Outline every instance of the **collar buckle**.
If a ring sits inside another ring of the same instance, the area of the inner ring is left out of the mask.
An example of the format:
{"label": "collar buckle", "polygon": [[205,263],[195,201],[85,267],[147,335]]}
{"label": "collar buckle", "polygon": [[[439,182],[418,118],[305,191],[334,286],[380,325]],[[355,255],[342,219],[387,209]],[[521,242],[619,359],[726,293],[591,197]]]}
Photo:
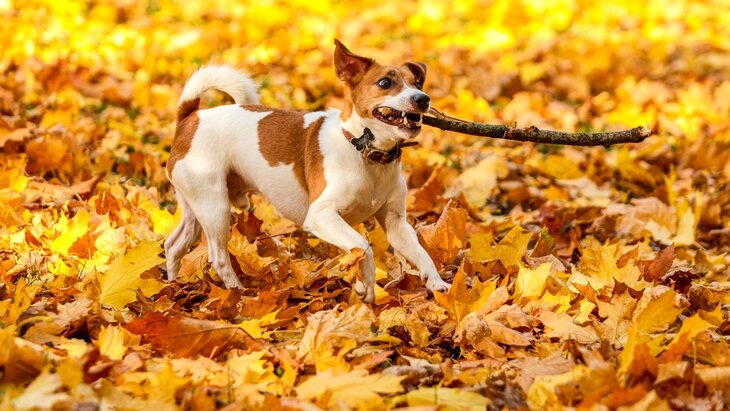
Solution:
{"label": "collar buckle", "polygon": [[420,144],[416,141],[406,142],[397,142],[395,146],[389,151],[381,150],[371,146],[375,138],[371,130],[365,127],[361,136],[356,138],[348,130],[342,129],[344,135],[348,140],[362,155],[368,162],[384,165],[390,164],[401,157],[402,149]]}

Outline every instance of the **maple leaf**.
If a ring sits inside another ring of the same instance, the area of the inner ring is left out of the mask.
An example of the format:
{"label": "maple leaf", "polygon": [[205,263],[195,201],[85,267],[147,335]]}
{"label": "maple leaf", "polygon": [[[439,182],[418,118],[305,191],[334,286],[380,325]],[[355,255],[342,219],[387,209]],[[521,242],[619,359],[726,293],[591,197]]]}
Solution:
{"label": "maple leaf", "polygon": [[69,394],[64,392],[57,392],[62,386],[62,382],[59,374],[51,373],[45,370],[29,384],[21,395],[15,398],[12,402],[15,409],[20,410],[45,409],[50,409],[56,404],[60,402],[70,400]]}
{"label": "maple leaf", "polygon": [[488,398],[478,393],[454,388],[438,387],[425,387],[411,391],[406,394],[394,397],[389,404],[397,404],[403,402],[407,403],[409,407],[430,406],[441,406],[462,410],[476,411],[485,409],[492,403]]}
{"label": "maple leaf", "polygon": [[297,357],[308,363],[314,363],[319,372],[333,367],[342,370],[349,369],[342,357],[356,346],[357,342],[372,338],[370,328],[375,321],[375,317],[371,309],[362,303],[348,307],[342,313],[335,309],[317,312],[307,317],[308,323],[300,342]]}
{"label": "maple leaf", "polygon": [[520,226],[514,226],[499,242],[496,246],[492,244],[492,236],[483,234],[476,234],[471,237],[471,244],[470,255],[475,260],[483,260],[498,259],[508,268],[519,265],[527,250],[527,245],[533,233],[523,233]]}
{"label": "maple leaf", "polygon": [[250,243],[238,230],[233,228],[228,244],[228,248],[231,253],[236,259],[240,266],[242,271],[246,274],[253,277],[258,277],[264,275],[268,267],[277,260],[272,257],[260,257],[258,253],[258,249],[255,243]]}
{"label": "maple leaf", "polygon": [[564,313],[555,313],[548,311],[543,311],[538,317],[540,321],[547,327],[552,330],[546,334],[551,338],[558,338],[566,340],[574,340],[582,344],[589,344],[601,341],[596,332],[591,326],[581,326],[575,323],[571,317]]}
{"label": "maple leaf", "polygon": [[542,295],[546,287],[546,282],[551,272],[551,263],[543,263],[534,270],[521,266],[518,273],[515,285],[515,295],[525,299],[537,299]]}
{"label": "maple leaf", "polygon": [[624,266],[618,267],[617,263],[618,259],[618,246],[608,244],[600,245],[594,238],[589,237],[584,248],[584,253],[578,265],[580,272],[588,277],[592,287],[600,293],[609,293],[613,290],[614,282],[620,282],[630,287],[635,290],[642,290],[648,285],[645,281],[641,280],[641,272],[632,261],[627,262]]}
{"label": "maple leaf", "polygon": [[195,319],[177,316],[165,316],[159,313],[148,313],[147,315],[133,319],[125,328],[135,334],[143,336],[145,340],[154,346],[168,351],[177,357],[191,357],[199,354],[207,356],[222,353],[233,348],[245,346],[250,337],[240,327],[221,322]]}
{"label": "maple leaf", "polygon": [[400,376],[377,374],[371,375],[365,370],[353,370],[347,373],[337,373],[331,369],[319,372],[296,387],[296,392],[300,398],[314,400],[322,407],[329,408],[340,402],[352,407],[370,409],[383,407],[384,401],[378,394],[392,394],[402,392],[403,388],[399,383],[405,378]]}
{"label": "maple leaf", "polygon": [[146,280],[139,277],[142,273],[165,261],[157,255],[162,251],[158,243],[142,243],[123,256],[116,258],[104,274],[98,274],[100,290],[99,301],[116,309],[121,309],[127,304],[136,300],[136,290],[140,288],[145,296],[154,295],[167,285],[155,280]]}
{"label": "maple leaf", "polygon": [[463,248],[465,240],[465,228],[468,215],[467,211],[459,207],[451,200],[444,209],[436,223],[427,225],[421,225],[415,228],[422,240],[422,244],[436,263],[442,265],[451,263],[454,259],[459,251]]}
{"label": "maple leaf", "polygon": [[627,341],[624,345],[624,349],[621,354],[619,372],[623,373],[628,371],[635,358],[637,348],[642,344],[647,343],[649,339],[646,334],[664,329],[674,322],[682,309],[675,307],[676,293],[670,289],[666,289],[656,298],[652,300],[641,310],[632,316],[632,321],[627,333],[628,337]]}

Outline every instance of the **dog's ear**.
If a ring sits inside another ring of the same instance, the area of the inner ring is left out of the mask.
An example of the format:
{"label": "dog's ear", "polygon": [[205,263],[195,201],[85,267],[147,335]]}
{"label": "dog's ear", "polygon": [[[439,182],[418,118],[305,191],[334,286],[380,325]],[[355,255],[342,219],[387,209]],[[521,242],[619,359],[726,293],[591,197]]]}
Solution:
{"label": "dog's ear", "polygon": [[422,87],[425,82],[426,72],[427,74],[427,67],[425,63],[419,62],[405,62],[405,67],[413,73],[415,77],[416,84]]}
{"label": "dog's ear", "polygon": [[358,56],[349,51],[346,46],[336,39],[335,40],[334,64],[338,78],[346,83],[351,87],[355,86],[362,78],[364,74],[375,61],[372,59]]}

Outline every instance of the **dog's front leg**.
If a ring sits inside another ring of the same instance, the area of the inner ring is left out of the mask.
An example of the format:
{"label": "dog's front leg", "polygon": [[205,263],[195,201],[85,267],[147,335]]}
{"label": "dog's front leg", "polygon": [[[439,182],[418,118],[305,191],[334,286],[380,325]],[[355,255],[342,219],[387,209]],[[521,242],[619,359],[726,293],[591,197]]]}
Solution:
{"label": "dog's front leg", "polygon": [[373,253],[368,241],[364,238],[341,217],[335,209],[322,203],[314,202],[310,207],[303,225],[304,229],[321,239],[343,250],[351,250],[358,247],[365,251],[365,257],[360,263],[363,281],[357,281],[355,287],[356,291],[366,303],[374,303],[375,295],[374,291],[375,271]]}
{"label": "dog's front leg", "polygon": [[416,232],[406,219],[405,201],[406,191],[405,182],[401,180],[399,187],[395,189],[395,193],[391,196],[386,204],[375,216],[386,231],[387,239],[396,251],[417,267],[420,273],[420,277],[429,291],[448,291],[451,286],[442,279],[433,261],[426,251],[419,242]]}

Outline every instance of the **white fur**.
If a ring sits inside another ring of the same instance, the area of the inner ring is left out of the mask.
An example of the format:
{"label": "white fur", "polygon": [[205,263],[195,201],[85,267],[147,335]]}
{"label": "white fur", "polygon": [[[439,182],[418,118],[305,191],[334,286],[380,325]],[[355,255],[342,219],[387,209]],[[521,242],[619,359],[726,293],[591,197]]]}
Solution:
{"label": "white fur", "polygon": [[[405,204],[406,188],[399,161],[385,165],[368,163],[343,135],[342,127],[359,136],[367,123],[354,113],[346,123],[341,123],[338,109],[305,114],[305,127],[321,117],[325,118],[318,137],[326,186],[318,198],[309,204],[308,193],[300,186],[291,165],[270,166],[259,150],[258,123],[270,113],[247,111],[235,104],[198,111],[198,127],[187,155],[177,162],[170,178],[177,191],[179,202],[183,210],[183,221],[165,243],[169,280],[175,280],[182,255],[200,237],[201,225],[209,241],[209,254],[212,265],[228,287],[242,287],[231,266],[226,245],[230,228],[230,210],[227,197],[226,174],[231,168],[244,178],[247,190],[261,192],[282,214],[321,239],[345,250],[360,248],[365,249],[365,257],[360,264],[364,282],[356,283],[356,289],[368,303],[374,301],[375,266],[370,245],[352,226],[374,216],[379,220],[395,250],[415,264],[429,290],[446,290],[450,286],[442,280],[433,262],[418,241],[415,231],[406,221]],[[249,78],[226,67],[206,67],[195,73],[185,88],[181,102],[198,97],[201,91],[213,87],[238,94],[235,101],[250,101],[250,94],[254,89]],[[393,127],[375,120],[374,131],[382,143],[399,140]],[[397,94],[398,101],[390,101],[395,109],[405,110],[410,90]],[[304,138],[304,129],[298,138]]]}
{"label": "white fur", "polygon": [[213,65],[203,67],[195,72],[190,78],[186,84],[181,94],[178,104],[179,105],[186,101],[198,98],[207,90],[214,88],[224,92],[232,97],[236,104],[259,104],[258,86],[250,77],[227,65]]}

